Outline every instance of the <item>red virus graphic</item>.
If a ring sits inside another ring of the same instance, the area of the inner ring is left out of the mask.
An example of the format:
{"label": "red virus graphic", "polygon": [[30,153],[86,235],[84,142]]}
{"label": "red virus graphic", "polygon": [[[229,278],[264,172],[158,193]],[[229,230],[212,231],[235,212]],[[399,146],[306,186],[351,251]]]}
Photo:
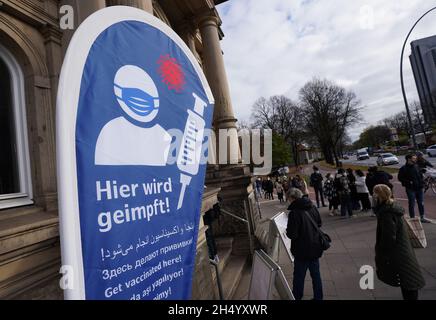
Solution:
{"label": "red virus graphic", "polygon": [[166,84],[169,90],[176,90],[176,92],[181,92],[186,82],[185,80],[185,76],[181,67],[175,58],[171,57],[168,54],[160,57],[158,61],[159,67],[159,73],[162,78],[162,82]]}

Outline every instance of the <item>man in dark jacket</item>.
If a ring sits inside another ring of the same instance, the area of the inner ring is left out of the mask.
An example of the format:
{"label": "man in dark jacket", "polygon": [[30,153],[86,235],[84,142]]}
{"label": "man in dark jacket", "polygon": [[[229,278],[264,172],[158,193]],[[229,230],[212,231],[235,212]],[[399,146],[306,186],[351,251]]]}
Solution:
{"label": "man in dark jacket", "polygon": [[291,188],[288,193],[288,198],[292,204],[288,207],[289,213],[286,235],[291,239],[291,252],[294,257],[293,293],[296,300],[302,300],[304,289],[304,283],[307,269],[309,269],[312,280],[314,297],[315,300],[323,300],[323,295],[322,284],[319,266],[319,260],[323,252],[320,241],[319,234],[310,220],[307,214],[312,218],[319,227],[321,227],[322,222],[318,211],[309,198],[303,197],[302,193],[299,189]]}
{"label": "man in dark jacket", "polygon": [[379,184],[383,184],[388,186],[392,191],[393,189],[393,184],[389,181],[393,179],[393,176],[386,172],[381,170],[379,170],[377,166],[374,166],[373,169],[373,180],[374,186]]}
{"label": "man in dark jacket", "polygon": [[312,166],[314,171],[311,175],[310,178],[310,185],[314,188],[316,199],[317,206],[319,209],[320,205],[320,203],[319,201],[321,197],[321,202],[323,207],[327,207],[326,206],[324,202],[323,187],[323,177],[319,170],[316,166]]}
{"label": "man in dark jacket", "polygon": [[420,215],[421,219],[421,222],[430,222],[425,218],[424,203],[424,183],[422,175],[419,168],[416,164],[417,160],[417,156],[413,154],[409,154],[405,156],[406,160],[406,164],[399,169],[398,179],[406,189],[408,199],[409,207],[409,216],[414,219],[415,215],[414,209],[415,205],[415,201],[417,202]]}

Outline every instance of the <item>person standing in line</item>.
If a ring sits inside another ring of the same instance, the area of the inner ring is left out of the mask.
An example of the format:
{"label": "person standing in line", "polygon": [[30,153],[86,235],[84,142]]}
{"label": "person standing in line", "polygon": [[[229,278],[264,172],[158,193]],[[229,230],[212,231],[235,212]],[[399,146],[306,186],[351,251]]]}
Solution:
{"label": "person standing in line", "polygon": [[417,158],[417,162],[416,163],[420,169],[424,169],[424,170],[429,167],[429,168],[433,168],[434,166],[428,161],[424,158],[424,154],[422,152],[418,151],[416,154]]}
{"label": "person standing in line", "polygon": [[270,177],[267,178],[266,190],[267,194],[267,198],[270,200],[274,200],[273,192],[274,188],[274,185]]}
{"label": "person standing in line", "polygon": [[284,196],[283,198],[284,192],[284,191],[282,183],[279,181],[277,181],[276,184],[276,189],[278,198],[280,202],[280,203],[284,202]]}
{"label": "person standing in line", "polygon": [[255,184],[256,190],[257,195],[260,200],[262,197],[262,181],[260,177],[259,176],[256,180]]}
{"label": "person standing in line", "polygon": [[330,174],[332,173],[327,173],[326,175],[326,179],[324,185],[324,193],[328,200],[329,204],[329,210],[332,211],[328,214],[331,216],[334,216],[338,214],[339,200],[338,194],[335,185],[334,181],[334,177]]}
{"label": "person standing in line", "polygon": [[307,215],[309,215],[320,228],[322,224],[320,215],[317,209],[313,204],[311,200],[304,196],[299,189],[291,188],[288,193],[288,197],[291,203],[288,208],[289,212],[286,234],[291,240],[291,252],[294,257],[293,288],[293,294],[296,300],[300,300],[303,298],[305,277],[308,268],[312,279],[314,300],[323,300],[323,295],[322,281],[321,279],[319,259],[322,255],[323,251],[319,238],[319,234]]}
{"label": "person standing in line", "polygon": [[416,165],[417,159],[416,155],[412,154],[408,154],[405,158],[406,158],[406,164],[400,168],[398,175],[398,179],[402,184],[405,187],[408,199],[409,209],[409,214],[410,218],[415,218],[415,213],[414,209],[416,200],[418,206],[421,222],[426,223],[431,222],[425,218],[424,199],[424,181],[421,173],[418,166]]}
{"label": "person standing in line", "polygon": [[368,171],[366,177],[365,183],[368,189],[370,195],[372,196],[373,192],[373,189],[375,185],[374,180],[374,173],[375,171],[374,166],[372,166],[368,168]]}
{"label": "person standing in line", "polygon": [[360,210],[359,198],[358,197],[357,190],[355,182],[356,182],[356,178],[352,169],[351,168],[347,168],[346,170],[347,172],[347,176],[349,183],[350,190],[350,194],[352,205],[353,210]]}
{"label": "person standing in line", "polygon": [[283,190],[286,203],[288,201],[287,196],[288,190],[289,192],[290,186],[289,180],[286,176],[285,179],[282,186],[283,186]]}
{"label": "person standing in line", "polygon": [[301,191],[303,195],[303,197],[309,197],[309,194],[307,184],[305,180],[299,175],[297,174],[294,181],[295,187]]}
{"label": "person standing in line", "polygon": [[357,194],[362,206],[362,211],[368,211],[372,209],[372,207],[369,198],[369,191],[366,184],[366,178],[364,174],[361,170],[356,170],[356,182],[355,182]]}
{"label": "person standing in line", "polygon": [[262,183],[262,187],[264,198],[265,199],[267,199],[268,196],[267,191],[267,182],[268,180],[264,178],[263,177]]}
{"label": "person standing in line", "polygon": [[400,287],[404,300],[418,300],[418,291],[425,286],[425,281],[423,277],[412,246],[404,217],[404,210],[401,206],[394,202],[390,188],[383,184],[374,186],[375,209],[377,214],[377,224],[375,253],[376,273],[378,278],[383,282],[391,286]]}
{"label": "person standing in line", "polygon": [[428,174],[427,169],[428,168],[433,168],[433,165],[428,161],[424,158],[424,154],[422,152],[418,152],[416,153],[417,159],[417,163],[416,163],[419,168],[424,180],[424,193],[428,190],[429,186],[428,182],[427,184],[428,179],[431,179],[431,175]]}
{"label": "person standing in line", "polygon": [[383,184],[389,187],[393,193],[393,184],[389,181],[393,179],[393,176],[390,174],[382,170],[378,170],[380,169],[376,166],[374,166],[373,169],[373,180],[374,186],[378,184]]}
{"label": "person standing in line", "polygon": [[[376,170],[376,167],[373,166],[368,168],[368,172],[366,176],[366,180],[365,183],[368,189],[369,193],[371,197],[371,207],[373,210],[374,206],[374,202],[372,197],[373,195],[373,189],[376,184],[375,183],[375,179],[374,174]],[[376,217],[374,209],[370,217]]]}
{"label": "person standing in line", "polygon": [[349,218],[353,217],[352,205],[350,188],[349,187],[349,181],[346,174],[345,173],[344,169],[340,168],[337,175],[335,179],[335,185],[338,191],[340,199],[341,209],[341,218],[345,219],[346,217],[347,219],[347,212]]}
{"label": "person standing in line", "polygon": [[324,202],[323,187],[323,177],[319,170],[316,166],[312,166],[314,171],[311,175],[310,178],[310,184],[314,189],[316,198],[317,208],[320,208],[320,198],[323,207],[327,207],[326,206]]}

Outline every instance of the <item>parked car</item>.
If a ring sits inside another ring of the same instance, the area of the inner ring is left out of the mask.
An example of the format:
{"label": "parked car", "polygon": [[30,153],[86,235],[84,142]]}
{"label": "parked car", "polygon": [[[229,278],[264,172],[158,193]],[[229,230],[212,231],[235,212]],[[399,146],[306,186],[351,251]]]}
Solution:
{"label": "parked car", "polygon": [[346,154],[344,154],[343,157],[344,160],[349,160],[349,156]]}
{"label": "parked car", "polygon": [[433,145],[429,146],[426,150],[426,152],[430,158],[431,157],[436,156],[436,145]]}
{"label": "parked car", "polygon": [[399,164],[399,160],[398,159],[394,154],[390,153],[383,153],[377,157],[377,165],[379,166],[395,164]]}

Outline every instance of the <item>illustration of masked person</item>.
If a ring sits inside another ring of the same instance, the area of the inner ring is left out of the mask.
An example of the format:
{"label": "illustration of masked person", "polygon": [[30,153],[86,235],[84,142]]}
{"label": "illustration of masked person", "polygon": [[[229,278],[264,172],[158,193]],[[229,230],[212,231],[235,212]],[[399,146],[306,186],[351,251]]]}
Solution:
{"label": "illustration of masked person", "polygon": [[146,128],[134,124],[131,120],[143,123],[148,123],[154,120],[158,113],[159,109],[159,98],[157,89],[151,77],[143,70],[137,66],[127,65],[120,68],[117,72],[114,79],[114,92],[119,105],[124,112],[124,116],[113,119],[104,126],[100,133],[96,143],[95,160],[95,165],[132,165],[165,166],[168,158],[171,140],[170,134],[157,123],[150,127]]}

